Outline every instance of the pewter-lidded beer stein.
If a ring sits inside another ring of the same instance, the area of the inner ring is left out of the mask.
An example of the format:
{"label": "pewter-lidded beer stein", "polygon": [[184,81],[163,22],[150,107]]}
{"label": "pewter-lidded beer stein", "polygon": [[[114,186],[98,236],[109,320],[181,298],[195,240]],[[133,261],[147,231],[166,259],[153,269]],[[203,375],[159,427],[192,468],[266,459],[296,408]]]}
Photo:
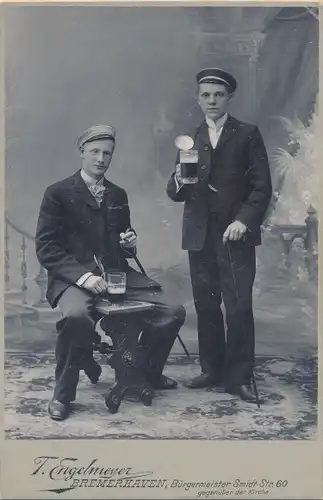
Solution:
{"label": "pewter-lidded beer stein", "polygon": [[194,143],[193,139],[189,136],[182,135],[176,138],[175,143],[176,147],[180,150],[179,153],[180,169],[181,179],[183,184],[194,184],[198,182],[198,151],[193,149]]}

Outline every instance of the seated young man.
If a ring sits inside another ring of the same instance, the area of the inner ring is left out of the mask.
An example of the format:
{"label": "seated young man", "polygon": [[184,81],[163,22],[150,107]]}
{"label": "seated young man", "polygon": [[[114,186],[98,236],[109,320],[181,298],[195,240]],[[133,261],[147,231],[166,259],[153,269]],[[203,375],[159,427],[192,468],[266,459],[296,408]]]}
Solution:
{"label": "seated young man", "polygon": [[116,130],[112,127],[100,125],[89,128],[77,140],[83,167],[72,175],[50,186],[46,190],[41,204],[36,233],[36,251],[39,262],[48,272],[47,298],[52,308],[59,307],[64,317],[57,323],[56,362],[54,395],[47,408],[51,419],[64,420],[70,414],[70,402],[75,400],[80,370],[84,370],[94,382],[98,381],[102,368],[93,359],[92,345],[95,323],[95,301],[107,291],[107,284],[97,263],[102,262],[105,269],[114,268],[127,271],[127,297],[136,300],[146,300],[156,304],[153,313],[142,313],[142,342],[151,348],[146,377],[154,389],[169,389],[177,387],[177,382],[163,375],[163,369],[176,337],[185,319],[185,308],[181,305],[170,305],[158,284],[130,267],[126,258],[129,253],[135,251],[137,236],[130,223],[130,213],[126,191],[104,178],[114,154]]}

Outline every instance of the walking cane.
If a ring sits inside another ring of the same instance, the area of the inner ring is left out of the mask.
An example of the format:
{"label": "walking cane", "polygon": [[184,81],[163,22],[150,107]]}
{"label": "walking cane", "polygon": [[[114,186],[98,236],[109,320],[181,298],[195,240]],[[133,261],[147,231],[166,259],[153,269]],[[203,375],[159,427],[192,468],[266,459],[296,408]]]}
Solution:
{"label": "walking cane", "polygon": [[[226,243],[226,244],[228,251],[229,258],[231,271],[233,279],[234,286],[236,291],[236,296],[238,305],[238,309],[240,310],[239,305],[240,307],[240,298],[237,286],[236,279],[231,252],[229,244],[229,242]],[[256,398],[256,402],[259,409],[260,407],[260,402],[256,383],[253,366],[251,376],[253,386]],[[241,322],[243,329],[244,335],[246,338],[246,330],[242,315],[241,316]]]}

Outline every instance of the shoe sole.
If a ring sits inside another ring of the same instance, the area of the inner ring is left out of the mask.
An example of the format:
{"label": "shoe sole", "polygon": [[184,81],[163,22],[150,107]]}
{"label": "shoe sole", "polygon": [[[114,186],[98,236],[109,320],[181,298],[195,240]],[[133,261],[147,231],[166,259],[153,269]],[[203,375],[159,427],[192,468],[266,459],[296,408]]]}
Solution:
{"label": "shoe sole", "polygon": [[168,387],[160,387],[152,386],[154,390],[173,390],[178,388],[177,384],[176,386]]}
{"label": "shoe sole", "polygon": [[48,412],[49,417],[53,420],[56,421],[62,421],[64,420],[69,416],[67,415],[63,417],[60,417],[53,415],[52,414]]}
{"label": "shoe sole", "polygon": [[61,421],[66,419],[69,415],[71,411],[72,410],[67,411],[67,413],[63,416],[58,416],[52,413],[51,412],[49,406],[47,409],[47,412],[50,418],[55,421]]}
{"label": "shoe sole", "polygon": [[[258,404],[258,401],[255,399],[251,399],[245,398],[240,394],[236,392],[232,392],[227,390],[225,390],[226,393],[238,397],[243,401],[247,403],[256,404]],[[259,404],[263,404],[264,402],[264,400],[260,398],[259,399]]]}
{"label": "shoe sole", "polygon": [[[258,401],[256,400],[247,399],[243,398],[240,395],[241,400],[247,403],[256,404],[258,404]],[[259,405],[263,404],[265,402],[261,399],[259,399]]]}
{"label": "shoe sole", "polygon": [[201,386],[193,386],[188,384],[184,384],[184,386],[190,389],[204,389],[212,387],[216,387],[221,388],[222,386],[221,384],[215,383],[211,383],[213,384],[209,384]]}

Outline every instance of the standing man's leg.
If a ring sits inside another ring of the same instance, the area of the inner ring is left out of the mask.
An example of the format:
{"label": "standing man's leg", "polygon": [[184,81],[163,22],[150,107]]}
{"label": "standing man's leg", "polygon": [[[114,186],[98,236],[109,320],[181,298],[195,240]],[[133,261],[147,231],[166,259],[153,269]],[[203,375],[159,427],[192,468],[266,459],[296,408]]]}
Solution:
{"label": "standing man's leg", "polygon": [[58,333],[55,352],[56,356],[56,365],[55,376],[56,382],[53,399],[49,405],[49,413],[52,418],[60,420],[66,418],[69,412],[69,403],[75,400],[76,394],[76,390],[79,378],[79,370],[84,368],[88,364],[89,356],[92,356],[92,341],[95,322],[92,316],[94,305],[94,298],[92,294],[76,287],[71,286],[64,291],[59,300],[58,305],[64,317],[57,324]]}
{"label": "standing man's leg", "polygon": [[254,363],[255,336],[252,298],[252,293],[255,276],[256,261],[255,254],[255,247],[247,245],[241,241],[233,241],[223,245],[221,236],[218,237],[217,253],[220,260],[219,264],[224,303],[226,308],[227,336],[225,376],[225,387],[228,392],[238,394],[243,398],[255,402],[255,397],[249,389]]}
{"label": "standing man's leg", "polygon": [[190,381],[187,385],[191,388],[202,388],[212,385],[216,385],[221,382],[225,356],[225,333],[223,316],[221,308],[222,299],[218,266],[216,255],[216,249],[209,229],[206,242],[204,248],[200,251],[189,252],[189,259],[194,302],[197,315],[199,351],[200,362],[202,374]]}

